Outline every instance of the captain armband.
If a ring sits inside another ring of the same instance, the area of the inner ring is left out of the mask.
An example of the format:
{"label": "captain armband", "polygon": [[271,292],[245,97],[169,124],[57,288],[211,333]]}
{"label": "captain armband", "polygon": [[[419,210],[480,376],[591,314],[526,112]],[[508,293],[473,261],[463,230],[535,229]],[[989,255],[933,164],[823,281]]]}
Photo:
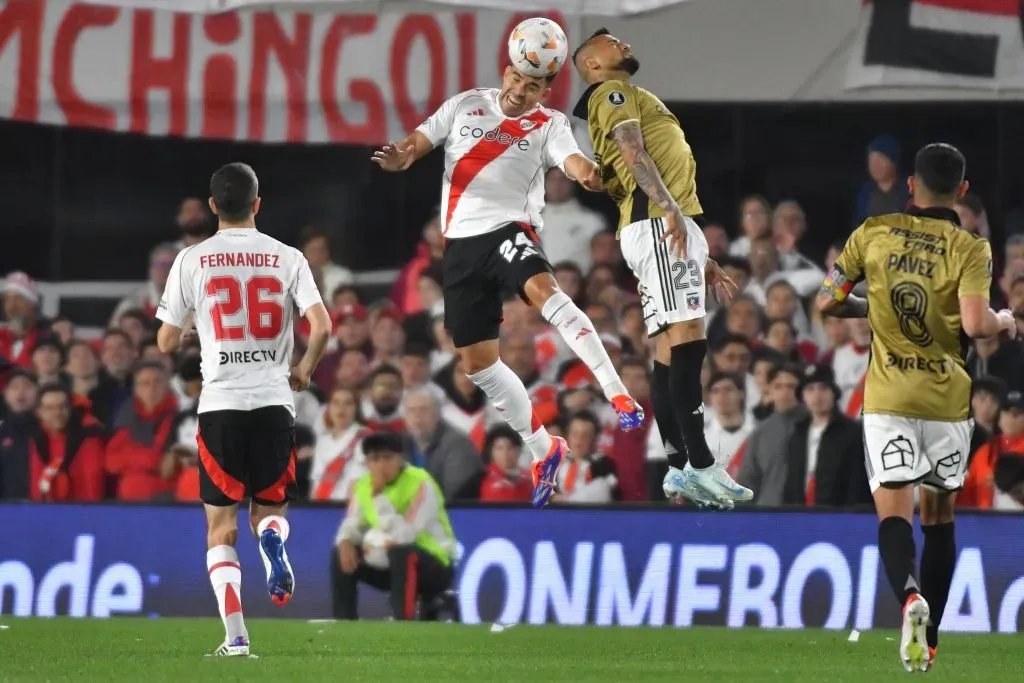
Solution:
{"label": "captain armband", "polygon": [[856,284],[849,280],[838,265],[834,265],[823,281],[821,289],[821,293],[827,293],[836,300],[841,302],[846,300]]}

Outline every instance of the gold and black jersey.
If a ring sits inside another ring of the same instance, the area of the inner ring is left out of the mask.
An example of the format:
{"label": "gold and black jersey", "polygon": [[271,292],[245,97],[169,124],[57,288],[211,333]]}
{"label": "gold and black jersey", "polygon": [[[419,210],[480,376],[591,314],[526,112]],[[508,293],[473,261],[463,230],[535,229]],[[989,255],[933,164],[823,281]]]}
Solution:
{"label": "gold and black jersey", "polygon": [[947,209],[920,209],[915,207],[902,214],[892,214],[870,218],[851,235],[830,277],[850,283],[867,280],[868,316],[872,331],[871,358],[865,382],[864,412],[890,414],[940,421],[960,421],[969,417],[971,381],[964,367],[960,306],[961,297],[972,296],[989,297],[992,261],[990,243],[959,228],[956,213]]}
{"label": "gold and black jersey", "polygon": [[644,219],[663,216],[665,211],[651,201],[636,183],[611,136],[617,126],[630,122],[639,124],[647,151],[655,163],[668,189],[686,216],[697,216],[703,213],[696,191],[696,162],[678,120],[656,96],[644,89],[625,81],[614,80],[591,85],[574,108],[574,115],[588,121],[590,138],[607,192],[618,204],[620,212],[619,228]]}

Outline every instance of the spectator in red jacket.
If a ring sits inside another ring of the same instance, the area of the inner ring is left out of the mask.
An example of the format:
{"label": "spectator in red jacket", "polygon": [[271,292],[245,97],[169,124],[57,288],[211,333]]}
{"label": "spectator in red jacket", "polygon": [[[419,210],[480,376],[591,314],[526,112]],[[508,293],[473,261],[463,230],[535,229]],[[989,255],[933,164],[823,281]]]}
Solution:
{"label": "spectator in red jacket", "polygon": [[532,481],[530,476],[520,463],[522,444],[522,439],[516,432],[503,423],[492,428],[487,434],[483,456],[487,465],[479,499],[484,502],[524,502],[532,500]]}
{"label": "spectator in red jacket", "polygon": [[425,226],[423,232],[423,238],[411,260],[403,267],[397,280],[391,289],[390,298],[406,316],[422,311],[423,307],[420,302],[419,287],[420,274],[433,263],[440,265],[443,258],[443,240],[440,224],[440,215],[436,210]]}
{"label": "spectator in red jacket", "polygon": [[177,400],[170,390],[168,375],[163,365],[156,362],[145,362],[140,364],[134,375],[132,399],[122,406],[114,420],[114,433],[107,446],[106,459],[107,470],[117,477],[117,497],[122,500],[147,500],[170,493],[175,488],[176,460],[167,450],[173,444],[175,436],[172,429],[177,411]]}
{"label": "spectator in red jacket", "polygon": [[48,385],[40,390],[37,411],[40,428],[30,439],[29,476],[30,498],[35,501],[64,502],[101,500],[104,492],[104,475],[103,462],[104,454],[102,426],[88,413],[72,406],[71,395],[65,387],[58,385]]}
{"label": "spectator in red jacket", "polygon": [[14,272],[8,275],[3,285],[3,311],[6,325],[0,328],[0,363],[32,370],[32,353],[39,342],[50,335],[48,324],[40,319],[38,310],[39,298],[38,288],[34,280],[23,272]]}

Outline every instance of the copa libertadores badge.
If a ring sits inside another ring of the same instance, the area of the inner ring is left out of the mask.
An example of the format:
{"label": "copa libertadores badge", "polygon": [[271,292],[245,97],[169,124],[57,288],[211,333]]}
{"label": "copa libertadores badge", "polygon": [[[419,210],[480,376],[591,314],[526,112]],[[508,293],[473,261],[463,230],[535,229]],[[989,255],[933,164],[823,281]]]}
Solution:
{"label": "copa libertadores badge", "polygon": [[621,106],[625,101],[625,97],[623,93],[616,90],[609,93],[608,97],[608,101],[614,106]]}

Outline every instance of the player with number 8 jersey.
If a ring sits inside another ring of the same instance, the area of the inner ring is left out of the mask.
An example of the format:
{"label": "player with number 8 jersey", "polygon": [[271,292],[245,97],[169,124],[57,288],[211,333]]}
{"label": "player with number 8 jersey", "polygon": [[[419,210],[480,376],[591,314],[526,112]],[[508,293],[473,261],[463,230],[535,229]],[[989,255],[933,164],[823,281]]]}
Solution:
{"label": "player with number 8 jersey", "polygon": [[[250,520],[264,563],[270,595],[275,604],[287,604],[294,591],[294,577],[284,545],[290,532],[284,507],[296,494],[294,408],[293,391],[306,388],[330,336],[331,322],[309,267],[301,252],[257,231],[254,218],[260,206],[256,174],[246,164],[229,164],[212,176],[210,206],[221,223],[216,235],[177,254],[156,315],[162,322],[157,344],[166,354],[176,350],[185,334],[191,313],[201,347],[203,385],[198,407],[200,471],[200,493],[207,513],[208,569],[226,631],[225,641],[214,655],[248,656],[249,640],[242,617],[240,566],[234,545],[237,539],[237,503],[250,496]],[[306,354],[297,367],[291,368],[293,345],[293,312],[295,308],[310,321],[311,335]]]}

